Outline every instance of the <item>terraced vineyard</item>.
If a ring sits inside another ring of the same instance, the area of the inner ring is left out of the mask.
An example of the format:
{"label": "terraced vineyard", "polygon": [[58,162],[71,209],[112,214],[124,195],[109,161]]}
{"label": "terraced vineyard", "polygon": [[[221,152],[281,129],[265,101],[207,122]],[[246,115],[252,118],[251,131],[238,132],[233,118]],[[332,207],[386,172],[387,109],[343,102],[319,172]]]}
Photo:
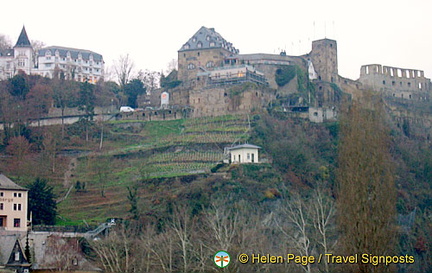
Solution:
{"label": "terraced vineyard", "polygon": [[[105,217],[111,217],[121,211],[127,211],[128,203],[127,199],[128,193],[127,188],[135,185],[144,179],[170,177],[201,173],[209,173],[210,169],[223,159],[224,148],[235,143],[243,143],[249,138],[250,128],[248,116],[222,116],[224,117],[190,119],[167,121],[148,121],[112,122],[107,125],[109,131],[105,140],[105,152],[78,158],[78,165],[73,175],[74,179],[73,184],[77,181],[86,185],[85,190],[73,190],[67,200],[59,205],[59,209],[65,223],[77,224],[81,219],[99,221]],[[91,204],[87,200],[92,200]]]}

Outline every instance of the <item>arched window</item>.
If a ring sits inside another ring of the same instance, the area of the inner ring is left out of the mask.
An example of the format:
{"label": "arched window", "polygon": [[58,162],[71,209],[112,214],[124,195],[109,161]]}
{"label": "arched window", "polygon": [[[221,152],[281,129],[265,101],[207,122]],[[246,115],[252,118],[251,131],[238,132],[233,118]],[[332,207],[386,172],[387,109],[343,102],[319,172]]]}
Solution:
{"label": "arched window", "polygon": [[200,42],[198,42],[197,46],[198,48],[202,48],[202,43]]}
{"label": "arched window", "polygon": [[206,67],[209,68],[214,67],[214,62],[213,61],[209,61],[208,63],[207,61]]}
{"label": "arched window", "polygon": [[187,67],[189,69],[187,70],[191,70],[195,69],[195,65],[193,63],[189,63]]}

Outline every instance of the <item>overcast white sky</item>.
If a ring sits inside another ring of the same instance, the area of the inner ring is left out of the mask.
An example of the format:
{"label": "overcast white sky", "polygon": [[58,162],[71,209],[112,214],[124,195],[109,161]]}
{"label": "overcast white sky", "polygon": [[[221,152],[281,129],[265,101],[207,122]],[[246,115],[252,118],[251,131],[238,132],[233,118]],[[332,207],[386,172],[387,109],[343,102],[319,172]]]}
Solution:
{"label": "overcast white sky", "polygon": [[302,1],[276,0],[257,1],[233,0],[206,1],[200,0],[166,0],[140,1],[127,0],[119,1],[82,0],[66,1],[37,1],[23,0],[18,3],[9,1],[2,5],[2,14],[0,18],[0,33],[7,36],[15,43],[24,24],[30,40],[41,40],[48,46],[53,45],[87,49],[103,54],[107,68],[122,55],[129,54],[134,61],[137,69],[146,69],[158,71],[165,70],[170,61],[177,58],[177,51],[201,26],[212,27],[243,53],[279,53],[281,49],[285,49],[288,55],[299,55],[310,52],[312,40],[326,37],[337,40],[338,46],[339,75],[353,79],[358,79],[361,65],[374,63],[405,68],[424,70],[427,77],[432,79],[432,0],[365,0],[361,1],[321,0]]}

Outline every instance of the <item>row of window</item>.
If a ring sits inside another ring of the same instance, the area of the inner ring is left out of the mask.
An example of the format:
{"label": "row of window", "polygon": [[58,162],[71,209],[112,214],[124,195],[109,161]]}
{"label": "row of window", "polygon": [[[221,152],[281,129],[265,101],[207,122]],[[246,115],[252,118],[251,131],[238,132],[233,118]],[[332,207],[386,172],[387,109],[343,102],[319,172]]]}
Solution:
{"label": "row of window", "polygon": [[[422,89],[422,83],[418,83],[418,89]],[[395,83],[397,82],[393,81],[391,82],[392,86],[394,86],[397,84]],[[410,89],[411,86],[411,82],[408,82],[407,85]],[[383,85],[386,85],[386,81],[384,79],[383,81]],[[403,86],[403,82],[400,82],[399,85],[402,86]]]}
{"label": "row of window", "polygon": [[[18,192],[14,192],[13,195],[15,197],[20,197],[18,198],[22,197],[22,193]],[[0,197],[4,197],[4,192],[0,192]]]}
{"label": "row of window", "polygon": [[[83,70],[88,71],[91,73],[93,72],[93,68],[84,67]],[[53,66],[52,65],[51,63],[47,63],[46,62],[45,67],[49,68]],[[100,69],[94,69],[95,72],[100,72]],[[66,68],[66,65],[61,65],[61,68]]]}
{"label": "row of window", "polygon": [[[93,61],[89,60],[91,61],[86,60],[85,63],[88,64],[93,65]],[[77,63],[81,63],[81,59],[75,59],[74,62]],[[45,57],[46,60],[51,60],[51,57]],[[62,58],[62,61],[67,61],[67,59],[66,58]],[[100,65],[100,62],[95,62],[96,65]],[[56,61],[57,61],[60,59],[56,57],[55,60]]]}
{"label": "row of window", "polygon": [[[16,211],[21,211],[22,209],[22,204],[13,204],[13,210]],[[0,203],[0,210],[4,210],[4,203]]]}
{"label": "row of window", "polygon": [[[206,63],[206,67],[209,68],[215,67],[214,66],[214,62],[212,61],[210,61]],[[189,63],[187,67],[188,70],[192,70],[196,68],[196,67],[193,63]]]}

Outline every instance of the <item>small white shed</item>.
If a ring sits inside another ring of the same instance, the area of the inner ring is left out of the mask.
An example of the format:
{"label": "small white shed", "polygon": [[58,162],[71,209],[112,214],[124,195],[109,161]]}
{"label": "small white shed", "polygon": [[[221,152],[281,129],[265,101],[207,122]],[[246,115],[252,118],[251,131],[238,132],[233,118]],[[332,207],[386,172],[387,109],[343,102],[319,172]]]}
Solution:
{"label": "small white shed", "polygon": [[242,144],[240,145],[235,146],[231,147],[228,147],[227,150],[229,152],[230,156],[231,163],[259,163],[259,154],[258,150],[262,148],[260,147],[255,145],[249,144]]}

